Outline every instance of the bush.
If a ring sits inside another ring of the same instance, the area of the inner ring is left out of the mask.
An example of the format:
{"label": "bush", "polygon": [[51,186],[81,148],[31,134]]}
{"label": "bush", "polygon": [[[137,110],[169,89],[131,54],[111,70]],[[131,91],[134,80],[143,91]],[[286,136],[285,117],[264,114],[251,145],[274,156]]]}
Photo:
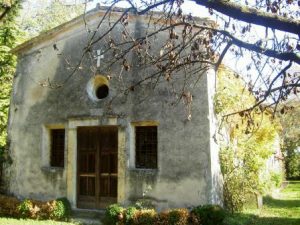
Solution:
{"label": "bush", "polygon": [[51,219],[60,220],[65,219],[69,217],[71,212],[71,207],[69,201],[65,198],[60,198],[56,200],[55,199],[53,206],[54,204],[52,212],[50,213],[50,217]]}
{"label": "bush", "polygon": [[37,214],[37,219],[50,219],[50,216],[54,209],[55,205],[55,201],[42,202],[40,201],[32,201],[33,205],[39,208],[39,210]]}
{"label": "bush", "polygon": [[112,204],[114,205],[110,205],[106,210],[105,215],[103,221],[104,225],[116,225],[119,221],[123,221],[123,216],[124,208],[117,204]]}
{"label": "bush", "polygon": [[21,202],[16,198],[3,195],[0,195],[0,216],[6,216],[22,218],[39,219],[47,219],[60,220],[65,219],[69,217],[71,212],[71,207],[69,202],[66,198],[62,198],[52,201],[45,202],[33,200],[26,199]]}
{"label": "bush", "polygon": [[133,225],[152,225],[156,223],[157,221],[157,214],[155,210],[153,209],[143,209],[141,210],[137,210],[134,215],[133,218]]}
{"label": "bush", "polygon": [[40,211],[39,207],[38,207],[32,203],[32,201],[28,199],[25,199],[24,201],[20,203],[21,204],[17,207],[18,213],[19,211],[19,216],[23,218],[30,218],[34,219],[38,217],[38,211]]}
{"label": "bush", "polygon": [[70,204],[68,200],[65,198],[61,198],[53,201],[44,202],[40,201],[32,201],[27,199],[20,203],[17,207],[17,212],[18,212],[17,216],[22,218],[39,219],[47,219],[60,220],[68,218],[70,214],[71,210]]}
{"label": "bush", "polygon": [[127,225],[131,225],[133,222],[133,218],[137,210],[136,207],[128,207],[125,211],[124,216],[125,214],[125,224]]}
{"label": "bush", "polygon": [[271,172],[271,177],[270,179],[272,183],[273,183],[276,188],[279,188],[283,180],[283,174],[281,173]]}
{"label": "bush", "polygon": [[104,225],[189,225],[221,225],[224,220],[226,215],[226,211],[221,207],[217,205],[209,205],[199,206],[194,208],[190,214],[188,210],[184,208],[180,209],[173,209],[162,212],[158,214],[154,209],[137,209],[136,207],[132,207],[124,208],[117,204],[114,204],[109,206],[106,210],[105,215],[103,221],[102,221]]}
{"label": "bush", "polygon": [[192,217],[194,221],[194,223],[204,225],[221,225],[226,216],[226,211],[221,207],[217,205],[205,205],[203,206],[199,206],[194,208],[191,213],[192,213],[193,216]]}
{"label": "bush", "polygon": [[18,216],[18,212],[17,208],[20,203],[20,202],[17,198],[13,197],[6,196],[4,195],[0,195],[0,216],[9,216],[14,217]]}
{"label": "bush", "polygon": [[161,225],[184,225],[188,224],[189,214],[188,210],[186,209],[174,209],[172,210],[166,211],[159,214],[159,216],[158,223]]}

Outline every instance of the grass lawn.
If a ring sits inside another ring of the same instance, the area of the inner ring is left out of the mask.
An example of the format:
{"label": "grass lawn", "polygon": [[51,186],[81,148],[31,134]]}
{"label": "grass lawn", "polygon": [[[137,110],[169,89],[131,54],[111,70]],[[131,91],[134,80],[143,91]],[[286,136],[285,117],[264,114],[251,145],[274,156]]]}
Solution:
{"label": "grass lawn", "polygon": [[300,181],[291,181],[286,188],[281,191],[275,198],[269,197],[264,197],[264,205],[262,209],[255,209],[250,207],[242,212],[231,217],[227,218],[226,224],[231,225],[300,225]]}
{"label": "grass lawn", "polygon": [[64,222],[53,221],[47,220],[42,220],[40,221],[27,219],[25,220],[21,219],[5,218],[1,218],[0,216],[0,225],[78,225],[78,223]]}

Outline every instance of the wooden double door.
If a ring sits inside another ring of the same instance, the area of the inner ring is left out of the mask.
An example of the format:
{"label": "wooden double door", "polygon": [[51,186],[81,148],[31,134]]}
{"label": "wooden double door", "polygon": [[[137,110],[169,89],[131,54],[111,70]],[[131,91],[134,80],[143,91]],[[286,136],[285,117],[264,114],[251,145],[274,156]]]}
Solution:
{"label": "wooden double door", "polygon": [[77,148],[78,152],[77,156],[77,208],[101,209],[106,207],[109,205],[117,202],[118,171],[118,128],[115,126],[102,126],[100,127],[80,127],[77,131]]}

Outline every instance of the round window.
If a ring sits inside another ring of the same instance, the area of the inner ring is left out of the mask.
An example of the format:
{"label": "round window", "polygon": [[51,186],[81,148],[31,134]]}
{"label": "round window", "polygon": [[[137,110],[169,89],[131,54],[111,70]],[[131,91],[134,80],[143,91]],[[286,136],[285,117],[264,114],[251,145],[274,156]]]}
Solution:
{"label": "round window", "polygon": [[101,86],[97,87],[96,92],[96,96],[98,99],[102,99],[108,96],[109,92],[109,89],[107,85],[103,84],[104,85],[99,85]]}
{"label": "round window", "polygon": [[109,85],[108,81],[106,77],[101,75],[96,75],[90,79],[87,85],[87,91],[88,95],[92,100],[97,101],[98,101],[105,98],[109,95]]}

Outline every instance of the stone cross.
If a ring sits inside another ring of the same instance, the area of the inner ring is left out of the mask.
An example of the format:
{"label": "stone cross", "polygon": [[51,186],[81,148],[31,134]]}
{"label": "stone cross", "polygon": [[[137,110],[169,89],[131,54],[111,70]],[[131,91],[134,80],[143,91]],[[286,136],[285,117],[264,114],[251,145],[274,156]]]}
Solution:
{"label": "stone cross", "polygon": [[102,60],[104,57],[103,53],[102,55],[101,53],[101,49],[100,49],[98,50],[97,51],[97,57],[96,55],[97,61],[97,68],[100,67],[101,58]]}

